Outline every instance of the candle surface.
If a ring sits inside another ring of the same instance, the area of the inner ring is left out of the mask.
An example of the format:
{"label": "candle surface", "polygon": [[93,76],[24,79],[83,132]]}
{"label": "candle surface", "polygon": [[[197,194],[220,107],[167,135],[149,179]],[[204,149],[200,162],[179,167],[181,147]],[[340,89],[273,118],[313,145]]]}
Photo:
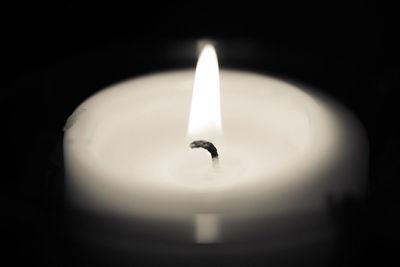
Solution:
{"label": "candle surface", "polygon": [[221,124],[223,129],[220,135],[212,135],[206,140],[214,143],[220,155],[218,170],[212,167],[210,156],[205,150],[188,148],[194,137],[187,131],[195,70],[183,70],[149,75],[125,81],[104,89],[83,102],[70,117],[65,129],[64,150],[68,186],[70,199],[82,207],[132,216],[183,220],[192,220],[195,214],[220,214],[229,216],[248,217],[325,208],[325,196],[363,193],[364,186],[366,150],[365,138],[358,122],[351,114],[331,100],[316,93],[288,82],[264,75],[241,71],[225,70],[220,71]]}

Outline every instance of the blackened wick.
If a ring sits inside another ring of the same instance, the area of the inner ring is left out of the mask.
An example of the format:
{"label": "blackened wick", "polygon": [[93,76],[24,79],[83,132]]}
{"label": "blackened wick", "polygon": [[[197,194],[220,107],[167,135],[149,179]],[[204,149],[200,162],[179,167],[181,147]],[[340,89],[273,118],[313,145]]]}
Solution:
{"label": "blackened wick", "polygon": [[211,155],[212,158],[214,159],[218,158],[218,155],[217,148],[210,142],[202,140],[196,140],[198,141],[193,141],[190,145],[191,148],[203,148],[207,150]]}

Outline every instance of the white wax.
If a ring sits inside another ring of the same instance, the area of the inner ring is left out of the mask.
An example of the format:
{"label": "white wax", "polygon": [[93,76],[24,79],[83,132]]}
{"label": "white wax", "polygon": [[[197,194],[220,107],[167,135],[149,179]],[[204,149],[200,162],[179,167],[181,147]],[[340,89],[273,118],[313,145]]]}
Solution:
{"label": "white wax", "polygon": [[189,144],[192,140],[187,134],[187,129],[194,75],[194,69],[155,74],[128,80],[109,87],[92,96],[80,105],[68,120],[64,140],[65,165],[70,199],[82,207],[112,213],[148,218],[186,220],[198,214],[217,214],[242,217],[258,216],[324,208],[326,195],[360,194],[364,189],[367,152],[365,138],[358,122],[350,113],[326,98],[287,82],[267,76],[247,72],[222,70],[220,74],[221,92],[221,106],[223,135],[203,138],[214,143],[220,153],[219,168],[213,168],[209,153],[202,149],[190,149]]}

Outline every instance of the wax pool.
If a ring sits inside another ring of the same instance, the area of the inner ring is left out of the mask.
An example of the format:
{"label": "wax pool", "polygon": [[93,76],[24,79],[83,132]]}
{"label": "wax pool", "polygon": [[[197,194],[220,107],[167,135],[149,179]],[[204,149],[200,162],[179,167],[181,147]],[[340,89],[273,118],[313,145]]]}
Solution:
{"label": "wax pool", "polygon": [[314,210],[326,209],[326,196],[360,195],[364,192],[367,154],[366,141],[362,128],[357,120],[341,106],[328,98],[304,87],[268,76],[247,72],[227,70],[220,71],[222,134],[209,137],[219,151],[219,165],[217,169],[212,166],[210,155],[203,149],[189,149],[190,142],[194,141],[188,134],[187,129],[195,70],[184,70],[149,75],[125,81],[104,89],[83,102],[70,117],[65,129],[64,150],[68,195],[71,202],[80,207],[109,214],[120,214],[132,218],[147,218],[161,222],[172,219],[191,222],[202,214],[218,214],[218,221],[228,224],[230,219],[251,220],[257,217],[299,213]]}

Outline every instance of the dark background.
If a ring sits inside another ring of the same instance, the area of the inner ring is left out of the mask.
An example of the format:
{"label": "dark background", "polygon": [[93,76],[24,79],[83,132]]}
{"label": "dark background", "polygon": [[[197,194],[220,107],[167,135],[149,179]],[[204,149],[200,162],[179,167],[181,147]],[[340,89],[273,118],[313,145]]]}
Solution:
{"label": "dark background", "polygon": [[[395,255],[392,243],[398,230],[398,222],[395,218],[397,189],[395,181],[399,159],[400,141],[397,116],[398,100],[395,96],[400,78],[397,8],[378,1],[360,1],[349,3],[333,3],[280,1],[257,4],[246,1],[238,3],[215,3],[189,2],[181,4],[150,2],[146,4],[133,2],[129,6],[95,3],[94,5],[72,4],[43,5],[22,3],[1,8],[2,64],[1,87],[5,137],[3,154],[7,160],[2,179],[5,213],[3,229],[11,236],[4,241],[9,248],[13,261],[49,266],[68,265],[81,255],[75,250],[60,252],[68,247],[58,221],[64,218],[62,164],[62,128],[67,118],[78,104],[97,90],[122,79],[144,73],[180,67],[193,67],[195,62],[194,43],[199,38],[212,38],[217,40],[221,67],[245,68],[290,77],[319,88],[347,105],[359,118],[367,131],[370,144],[370,161],[368,195],[362,200],[344,199],[332,207],[338,226],[340,243],[337,255],[331,260],[334,265],[363,265],[368,262],[382,265]],[[94,260],[85,255],[87,264]]]}

